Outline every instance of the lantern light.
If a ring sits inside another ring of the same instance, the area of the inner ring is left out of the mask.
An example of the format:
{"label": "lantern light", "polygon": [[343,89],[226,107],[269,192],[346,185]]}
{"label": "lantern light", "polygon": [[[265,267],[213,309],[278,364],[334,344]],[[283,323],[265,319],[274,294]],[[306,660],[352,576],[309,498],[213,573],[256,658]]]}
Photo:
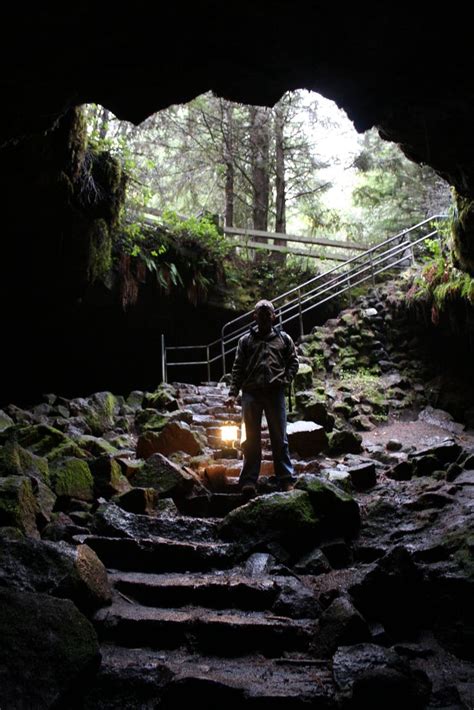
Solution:
{"label": "lantern light", "polygon": [[238,436],[238,427],[235,425],[225,425],[221,427],[221,437],[223,441],[228,442],[233,442],[237,440]]}

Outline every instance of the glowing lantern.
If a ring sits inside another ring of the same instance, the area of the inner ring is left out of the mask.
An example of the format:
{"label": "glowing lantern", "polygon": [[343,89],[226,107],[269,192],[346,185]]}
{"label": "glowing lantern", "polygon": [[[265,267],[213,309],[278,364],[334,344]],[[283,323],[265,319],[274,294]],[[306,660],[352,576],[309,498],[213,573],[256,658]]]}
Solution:
{"label": "glowing lantern", "polygon": [[225,425],[221,427],[221,437],[224,442],[231,443],[237,440],[238,436],[238,427],[235,425]]}

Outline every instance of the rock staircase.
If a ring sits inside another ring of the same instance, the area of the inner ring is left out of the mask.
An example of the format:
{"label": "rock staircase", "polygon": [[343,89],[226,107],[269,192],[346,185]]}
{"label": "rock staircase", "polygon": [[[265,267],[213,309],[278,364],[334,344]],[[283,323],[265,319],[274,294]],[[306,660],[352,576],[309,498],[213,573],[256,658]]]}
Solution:
{"label": "rock staircase", "polygon": [[[245,502],[236,490],[241,463],[238,459],[238,449],[223,446],[216,423],[240,423],[240,411],[226,409],[227,387],[208,383],[200,386],[178,384],[180,405],[192,415],[192,430],[198,429],[208,444],[200,473],[210,493],[205,496],[206,506],[196,495],[185,514],[153,517],[141,516],[141,536],[118,537],[111,527],[109,535],[91,535],[85,540],[107,567],[113,588],[113,604],[97,612],[93,621],[101,641],[102,665],[96,683],[85,701],[84,708],[172,708],[181,700],[197,702],[211,709],[224,701],[229,708],[296,708],[311,705],[333,708],[334,684],[328,661],[315,658],[316,611],[307,600],[312,596],[303,577],[295,575],[270,554],[218,539],[218,528],[222,517]],[[287,598],[293,595],[306,603],[290,603]],[[264,432],[264,444],[269,442]]]}

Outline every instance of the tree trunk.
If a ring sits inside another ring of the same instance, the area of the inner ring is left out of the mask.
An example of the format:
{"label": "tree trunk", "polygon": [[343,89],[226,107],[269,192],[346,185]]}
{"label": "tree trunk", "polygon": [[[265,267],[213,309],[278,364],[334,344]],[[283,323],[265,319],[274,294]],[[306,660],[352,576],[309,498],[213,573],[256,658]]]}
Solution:
{"label": "tree trunk", "polygon": [[99,140],[106,140],[108,130],[110,117],[110,112],[106,108],[102,108],[102,110],[98,132]]}
{"label": "tree trunk", "polygon": [[[274,112],[275,158],[275,168],[276,172],[275,183],[275,205],[276,211],[275,232],[282,233],[286,233],[286,195],[285,172],[285,156],[284,133],[284,117],[280,108],[276,107]],[[272,257],[276,261],[285,263],[286,258],[286,253],[275,252]],[[280,246],[287,246],[287,241],[284,239],[275,239],[274,244]]]}
{"label": "tree trunk", "polygon": [[228,227],[234,227],[234,182],[235,174],[234,170],[233,141],[233,108],[231,104],[226,101],[224,112],[226,130],[224,136],[224,159],[226,168],[225,181],[225,225]]}
{"label": "tree trunk", "polygon": [[[252,154],[253,214],[253,228],[266,231],[268,227],[268,217],[270,186],[269,171],[269,145],[268,112],[265,108],[252,106],[250,109],[250,134]],[[268,242],[266,238],[260,237],[257,241]]]}

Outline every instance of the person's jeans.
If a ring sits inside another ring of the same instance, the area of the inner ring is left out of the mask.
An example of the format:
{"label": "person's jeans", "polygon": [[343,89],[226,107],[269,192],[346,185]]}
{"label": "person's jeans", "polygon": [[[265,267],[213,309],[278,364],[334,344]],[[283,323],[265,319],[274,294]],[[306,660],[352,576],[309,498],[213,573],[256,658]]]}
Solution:
{"label": "person's jeans", "polygon": [[261,455],[261,433],[262,413],[265,412],[271,443],[275,475],[280,484],[292,481],[293,469],[289,454],[288,441],[286,431],[286,417],[285,392],[283,387],[261,390],[250,392],[242,392],[242,413],[246,431],[246,439],[243,445],[244,461],[239,480],[240,485],[251,484],[256,484],[260,473]]}

